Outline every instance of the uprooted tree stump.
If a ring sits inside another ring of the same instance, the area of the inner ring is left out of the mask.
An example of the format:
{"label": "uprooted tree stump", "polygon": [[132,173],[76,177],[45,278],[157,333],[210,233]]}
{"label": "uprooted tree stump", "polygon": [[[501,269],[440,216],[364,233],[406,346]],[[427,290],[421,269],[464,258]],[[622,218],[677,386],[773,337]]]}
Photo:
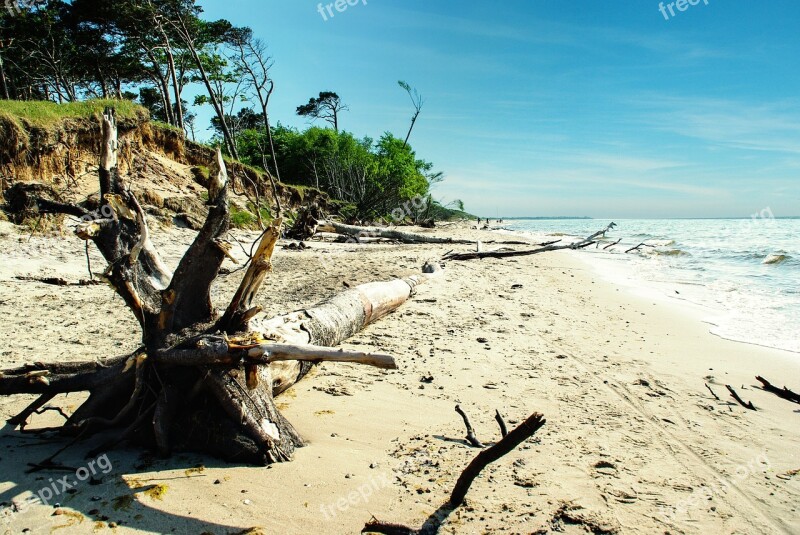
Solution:
{"label": "uprooted tree stump", "polygon": [[103,143],[99,169],[100,205],[94,212],[63,203],[41,202],[38,210],[82,217],[75,234],[94,243],[109,264],[103,276],[137,318],[142,332],[141,346],[131,354],[90,362],[45,364],[36,363],[0,373],[0,395],[36,394],[40,397],[8,422],[24,428],[29,417],[62,392],[89,392],[88,399],[68,417],[63,427],[50,430],[81,440],[107,430],[116,430],[107,448],[125,439],[167,455],[173,450],[205,452],[230,461],[264,464],[289,460],[295,448],[304,444],[300,436],[277,408],[272,398],[303,378],[314,363],[324,361],[351,362],[391,369],[397,367],[391,356],[342,351],[328,347],[339,343],[405,302],[429,274],[358,286],[314,307],[268,319],[253,300],[271,267],[270,259],[282,227],[279,219],[265,230],[241,282],[224,314],[216,315],[209,291],[231,246],[223,238],[229,229],[228,185],[225,165],[218,150],[208,187],[209,213],[202,227],[173,273],[163,262],[151,242],[144,212],[132,193],[122,184],[117,167],[117,135],[114,111],[107,108],[102,120]]}

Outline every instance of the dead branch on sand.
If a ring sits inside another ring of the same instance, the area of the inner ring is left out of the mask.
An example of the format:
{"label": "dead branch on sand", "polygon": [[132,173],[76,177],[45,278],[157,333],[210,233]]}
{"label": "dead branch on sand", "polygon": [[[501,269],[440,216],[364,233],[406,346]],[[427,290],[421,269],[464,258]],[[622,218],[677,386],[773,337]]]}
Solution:
{"label": "dead branch on sand", "polygon": [[429,517],[419,529],[412,528],[403,525],[381,522],[374,518],[362,528],[362,533],[375,533],[387,535],[435,535],[452,512],[461,506],[472,483],[485,467],[503,457],[539,430],[546,422],[542,414],[535,413],[493,446],[480,452],[471,462],[462,473],[458,479],[448,500],[433,513]]}
{"label": "dead branch on sand", "polygon": [[455,405],[455,410],[462,418],[464,422],[466,428],[467,434],[466,439],[468,443],[475,447],[479,448],[483,448],[484,446],[477,438],[474,432],[474,430],[466,413],[461,409],[459,405]]}
{"label": "dead branch on sand", "polygon": [[741,398],[731,385],[726,385],[727,390],[728,390],[733,398],[742,406],[750,410],[757,411],[756,407],[753,405],[752,401],[746,402]]}

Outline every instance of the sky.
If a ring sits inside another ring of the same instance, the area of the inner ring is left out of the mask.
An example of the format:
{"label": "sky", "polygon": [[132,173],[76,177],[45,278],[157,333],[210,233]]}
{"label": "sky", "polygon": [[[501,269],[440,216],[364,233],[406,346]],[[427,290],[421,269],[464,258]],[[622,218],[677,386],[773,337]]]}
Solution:
{"label": "sky", "polygon": [[[749,217],[768,208],[776,217],[800,215],[800,4],[797,0],[694,0],[679,4],[649,0],[508,0],[498,1],[412,0],[352,0],[342,12],[310,0],[200,0],[206,19],[226,18],[236,25],[247,25],[268,44],[274,63],[272,73],[276,86],[271,108],[272,120],[303,129],[310,123],[295,114],[296,107],[322,91],[336,91],[350,108],[340,117],[340,127],[356,135],[376,138],[387,131],[404,138],[413,112],[411,101],[396,81],[405,80],[424,96],[424,107],[410,139],[418,157],[431,162],[446,178],[432,190],[435,198],[445,203],[460,198],[469,212],[487,217],[586,216],[601,218],[678,217]],[[210,109],[200,115],[206,125]]]}

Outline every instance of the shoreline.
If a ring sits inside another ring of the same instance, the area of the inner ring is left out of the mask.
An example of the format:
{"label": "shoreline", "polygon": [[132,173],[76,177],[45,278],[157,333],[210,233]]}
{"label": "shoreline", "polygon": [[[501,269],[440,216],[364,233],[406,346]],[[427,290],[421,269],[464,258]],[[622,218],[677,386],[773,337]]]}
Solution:
{"label": "shoreline", "polygon": [[[707,283],[688,279],[670,280],[670,276],[677,277],[686,277],[686,267],[669,266],[655,267],[651,264],[658,262],[658,258],[638,258],[634,255],[630,256],[590,249],[577,256],[591,266],[597,275],[607,282],[625,289],[635,295],[646,298],[654,298],[676,306],[682,311],[697,315],[698,320],[708,325],[710,333],[723,339],[793,353],[800,359],[800,346],[790,338],[769,341],[770,333],[767,323],[760,323],[757,332],[735,333],[734,327],[741,324],[741,317],[745,310],[740,307],[728,310],[722,300],[726,290],[711,288]],[[496,231],[502,234],[546,240],[554,236],[573,238],[581,237],[568,233],[537,232],[505,227]],[[782,321],[793,324],[793,318],[782,308]],[[680,238],[674,235],[665,246],[672,246]],[[651,242],[666,241],[657,237],[646,241]],[[761,312],[747,308],[753,315]],[[747,339],[756,334],[756,340]],[[632,246],[632,242],[621,246]],[[768,299],[762,295],[758,299]],[[736,317],[731,318],[735,311]]]}
{"label": "shoreline", "polygon": [[708,326],[708,333],[713,336],[722,340],[774,351],[778,354],[782,354],[788,359],[800,363],[800,352],[736,338],[714,332],[713,327],[719,327],[719,324],[713,322],[712,314],[718,314],[722,312],[703,303],[699,303],[686,298],[673,296],[654,286],[647,286],[648,282],[640,279],[627,283],[616,281],[607,275],[602,268],[590,258],[579,254],[574,257],[591,268],[596,276],[608,284],[620,288],[633,297],[643,300],[654,299],[669,307],[673,308],[676,315],[689,315],[693,320]]}
{"label": "shoreline", "polygon": [[[263,468],[230,465],[187,452],[166,460],[146,458],[129,448],[107,452],[114,469],[98,486],[81,486],[60,505],[77,515],[52,516],[54,508],[36,505],[11,522],[15,533],[25,527],[40,534],[71,521],[70,533],[100,533],[115,521],[115,533],[147,532],[232,533],[260,525],[263,533],[356,533],[370,517],[416,525],[440,505],[463,468],[479,451],[464,444],[464,426],[452,407],[460,402],[484,443],[500,438],[493,412],[499,409],[511,427],[536,410],[549,420],[539,434],[489,468],[471,487],[467,506],[454,514],[441,533],[566,532],[790,533],[799,531],[800,475],[780,477],[800,468],[800,431],[794,405],[752,386],[756,374],[796,389],[800,383],[800,366],[780,356],[782,352],[718,338],[703,324],[663,303],[634,295],[602,279],[577,255],[560,251],[516,259],[450,262],[438,281],[421,287],[411,302],[341,345],[345,348],[395,354],[401,369],[389,372],[348,365],[323,364],[276,401],[307,442],[291,462]],[[3,367],[11,367],[33,353],[38,358],[82,358],[122,353],[134,341],[123,333],[136,328],[106,287],[61,288],[14,280],[11,266],[0,269],[0,312],[15,319],[0,326],[0,338],[4,343]],[[313,242],[305,253],[280,249],[260,300],[268,312],[282,313],[312,304],[352,284],[406,275],[453,247],[442,245],[351,245]],[[34,238],[31,244],[0,235],[0,243],[20,265],[51,257],[50,273],[80,273],[85,261],[81,244],[71,238]],[[22,471],[26,462],[40,460],[53,446],[23,447],[6,428],[0,435],[0,468],[7,479],[0,488],[0,501],[7,502],[44,484]],[[171,244],[165,259],[172,266],[194,233],[173,230],[153,232],[159,248]],[[488,241],[498,234],[458,225],[424,232]],[[760,410],[753,412],[731,403],[723,384],[731,384]],[[0,398],[4,418],[23,408],[27,397]],[[222,302],[239,280],[224,276],[215,288],[214,299]],[[83,447],[67,451],[62,461],[84,467]],[[47,353],[29,334],[58,342],[58,351]],[[138,490],[154,484],[167,487],[160,499]],[[36,424],[58,423],[57,416],[47,413]],[[126,507],[115,508],[116,498],[132,496]],[[708,383],[722,400],[715,401],[703,385]],[[96,324],[67,319],[97,317]]]}

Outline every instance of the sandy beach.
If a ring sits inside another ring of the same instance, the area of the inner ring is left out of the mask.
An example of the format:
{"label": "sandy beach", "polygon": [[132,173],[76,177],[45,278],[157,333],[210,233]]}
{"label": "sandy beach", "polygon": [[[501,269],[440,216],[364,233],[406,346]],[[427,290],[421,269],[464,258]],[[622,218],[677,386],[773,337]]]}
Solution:
{"label": "sandy beach", "polygon": [[[497,533],[800,533],[800,407],[757,388],[756,374],[796,390],[800,385],[800,355],[722,339],[712,335],[690,307],[675,300],[638,295],[602,280],[579,252],[558,252],[526,257],[447,263],[443,275],[423,286],[409,303],[348,341],[343,347],[393,354],[401,367],[396,372],[343,364],[324,364],[278,399],[280,409],[309,443],[289,462],[264,468],[231,465],[197,454],[177,454],[165,460],[122,448],[107,452],[108,467],[43,504],[14,508],[62,476],[62,472],[25,473],[26,464],[47,458],[65,442],[43,442],[5,427],[0,436],[0,522],[7,533],[267,533],[271,534],[358,533],[370,518],[418,525],[443,502],[464,466],[480,451],[464,442],[464,425],[453,409],[457,403],[469,414],[479,439],[490,445],[501,437],[493,416],[498,409],[512,427],[534,412],[543,412],[548,422],[538,434],[484,472],[468,493],[467,504],[452,515],[442,532],[464,534]],[[5,255],[0,269],[0,349],[3,369],[31,361],[82,360],[120,355],[135,348],[140,331],[129,311],[107,286],[51,286],[16,276],[57,276],[73,282],[87,277],[83,243],[74,237],[30,237],[7,223],[0,223],[0,247]],[[259,302],[268,313],[280,314],[316,303],[350,285],[408,275],[455,247],[446,245],[342,244],[315,241],[303,252],[278,249]],[[173,268],[195,234],[175,228],[154,230],[153,240]],[[500,233],[473,229],[466,223],[422,232],[484,240],[500,239]],[[91,444],[74,446],[58,457],[66,466],[88,467]],[[215,302],[226,303],[239,281],[238,275],[221,276],[214,288]],[[2,420],[22,410],[34,398],[18,396],[0,398]],[[724,387],[728,383],[759,409],[751,412],[735,403]],[[33,427],[59,424],[61,416],[51,411],[34,418]],[[82,398],[59,396],[51,404],[74,409]],[[91,263],[97,272],[105,265],[94,250]]]}

